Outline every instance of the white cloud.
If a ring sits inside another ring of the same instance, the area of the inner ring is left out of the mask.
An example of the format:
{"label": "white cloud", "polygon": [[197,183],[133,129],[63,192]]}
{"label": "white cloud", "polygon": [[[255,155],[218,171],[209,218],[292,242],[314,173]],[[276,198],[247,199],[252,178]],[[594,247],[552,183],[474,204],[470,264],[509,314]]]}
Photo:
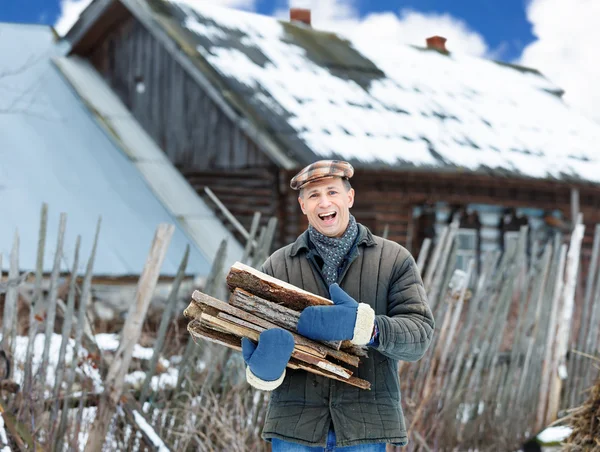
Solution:
{"label": "white cloud", "polygon": [[533,27],[533,33],[538,39],[525,48],[519,62],[524,65],[536,68],[565,91],[565,101],[588,116],[600,122],[600,84],[600,63],[596,41],[597,28],[600,21],[600,2],[596,0],[532,0],[527,9],[527,16]]}
{"label": "white cloud", "polygon": [[60,14],[54,25],[55,29],[60,36],[64,36],[76,22],[81,12],[90,4],[92,0],[61,0],[60,7]]}
{"label": "white cloud", "polygon": [[[435,35],[444,36],[447,40],[447,48],[452,51],[479,56],[487,55],[489,50],[484,38],[478,33],[470,29],[466,23],[448,14],[426,14],[407,9],[400,10],[397,12],[373,13],[361,18],[353,0],[290,0],[290,6],[307,8],[311,9],[313,27],[324,30],[334,31],[351,38],[359,38],[370,39],[376,42],[388,43],[381,48],[382,52],[393,50],[394,45],[404,43],[424,46],[426,38]],[[289,9],[276,10],[275,15],[281,18],[289,18]]]}

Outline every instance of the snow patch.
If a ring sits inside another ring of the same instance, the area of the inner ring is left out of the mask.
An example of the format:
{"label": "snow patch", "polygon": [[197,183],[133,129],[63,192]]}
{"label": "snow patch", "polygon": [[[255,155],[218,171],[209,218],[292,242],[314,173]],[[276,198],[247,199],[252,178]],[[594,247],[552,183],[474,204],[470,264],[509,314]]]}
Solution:
{"label": "snow patch", "polygon": [[168,448],[156,433],[152,427],[147,423],[145,419],[141,414],[134,410],[133,412],[136,423],[140,430],[142,430],[150,440],[158,449],[159,452],[169,452]]}
{"label": "snow patch", "polygon": [[564,441],[572,432],[572,428],[565,426],[558,426],[552,427],[546,429],[540,433],[536,437],[540,442],[545,443],[555,443]]}

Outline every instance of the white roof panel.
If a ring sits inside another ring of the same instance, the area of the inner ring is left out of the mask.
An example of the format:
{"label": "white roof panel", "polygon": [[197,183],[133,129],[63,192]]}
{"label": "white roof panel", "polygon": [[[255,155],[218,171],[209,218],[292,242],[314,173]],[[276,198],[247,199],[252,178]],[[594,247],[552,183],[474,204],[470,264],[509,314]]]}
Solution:
{"label": "white roof panel", "polygon": [[0,205],[0,254],[9,255],[15,230],[20,234],[20,265],[22,270],[35,270],[41,203],[48,203],[49,215],[44,270],[51,271],[54,257],[60,212],[68,213],[63,271],[68,271],[72,262],[76,235],[82,235],[81,266],[83,270],[89,256],[98,217],[103,217],[95,266],[95,275],[119,276],[141,274],[156,228],[161,223],[173,223],[177,225],[161,272],[166,275],[174,275],[188,243],[192,248],[188,268],[189,274],[206,275],[210,268],[210,262],[154,194],[134,165],[98,125],[49,59],[61,55],[50,27],[0,24],[0,74],[8,69],[22,68],[13,74],[0,78],[0,109],[6,110],[0,117],[0,182],[2,194]]}

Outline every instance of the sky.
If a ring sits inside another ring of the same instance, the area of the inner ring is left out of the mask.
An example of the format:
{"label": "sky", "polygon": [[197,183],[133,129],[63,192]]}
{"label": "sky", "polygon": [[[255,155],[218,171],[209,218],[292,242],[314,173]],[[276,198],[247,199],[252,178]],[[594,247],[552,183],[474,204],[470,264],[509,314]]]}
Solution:
{"label": "sky", "polygon": [[[393,52],[393,45],[405,43],[423,45],[427,36],[438,35],[446,37],[448,50],[523,65],[537,69],[565,91],[564,102],[600,123],[600,83],[600,53],[595,42],[597,25],[600,21],[600,0],[352,0],[184,0],[189,3],[202,2],[251,11],[284,19],[288,18],[290,7],[311,8],[313,27],[337,32],[350,37],[358,36],[381,40]],[[40,23],[52,25],[63,35],[91,0],[0,0],[0,22]]]}

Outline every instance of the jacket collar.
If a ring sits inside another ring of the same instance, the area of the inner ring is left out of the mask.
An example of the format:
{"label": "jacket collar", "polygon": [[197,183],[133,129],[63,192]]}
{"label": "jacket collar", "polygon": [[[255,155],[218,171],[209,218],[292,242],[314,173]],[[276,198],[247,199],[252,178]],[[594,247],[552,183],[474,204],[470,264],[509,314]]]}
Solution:
{"label": "jacket collar", "polygon": [[[357,245],[359,246],[363,245],[368,247],[377,245],[375,239],[374,241],[373,235],[368,228],[357,222],[358,230],[357,241]],[[300,251],[304,250],[309,251],[309,236],[308,229],[301,234],[293,244],[291,250],[291,256],[293,257],[297,255]]]}

